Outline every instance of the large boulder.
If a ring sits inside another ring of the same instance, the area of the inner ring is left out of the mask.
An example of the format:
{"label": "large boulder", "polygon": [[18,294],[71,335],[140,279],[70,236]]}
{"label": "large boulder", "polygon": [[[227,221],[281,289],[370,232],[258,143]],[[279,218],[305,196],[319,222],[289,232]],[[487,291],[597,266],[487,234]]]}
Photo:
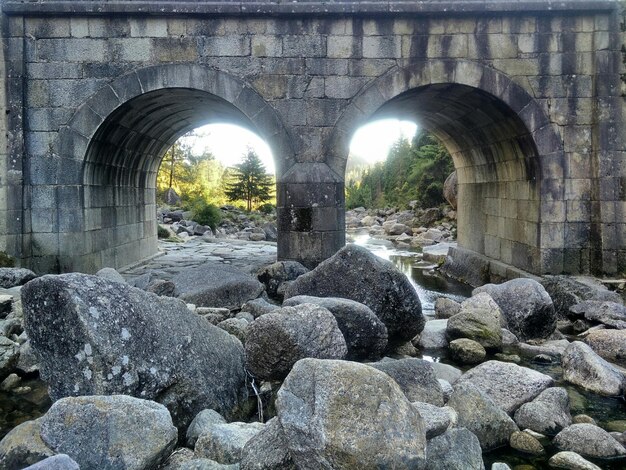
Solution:
{"label": "large boulder", "polygon": [[234,422],[230,423],[215,423],[207,427],[197,440],[194,449],[195,455],[200,458],[210,459],[222,464],[233,464],[238,463],[241,459],[242,450],[248,441],[260,432],[265,426],[260,423],[253,423]]}
{"label": "large boulder", "polygon": [[321,263],[312,271],[299,277],[286,290],[285,299],[299,295],[310,295],[320,297],[338,297],[347,298],[365,304],[380,318],[387,328],[390,343],[398,343],[409,341],[422,331],[425,322],[417,293],[407,278],[391,262],[380,259],[365,248],[354,245],[347,245],[330,258]]}
{"label": "large boulder", "polygon": [[[432,320],[426,322],[423,330],[420,335],[416,345],[423,349],[441,349],[448,346],[448,341],[446,336],[446,332],[448,320],[446,319],[438,319]],[[415,343],[414,339],[413,343]]]}
{"label": "large boulder", "polygon": [[484,466],[481,449],[478,439],[473,433],[466,429],[461,428],[459,429],[451,429],[441,435],[429,440],[427,448],[427,470],[484,470]]}
{"label": "large boulder", "polygon": [[19,344],[0,334],[0,382],[10,374],[14,370],[18,363],[20,355],[20,348]]}
{"label": "large boulder", "polygon": [[0,268],[0,287],[7,289],[18,286],[24,285],[31,280],[36,278],[37,276],[34,272],[28,269],[22,268],[10,268],[6,267],[4,268]]}
{"label": "large boulder", "polygon": [[285,378],[295,363],[304,358],[335,359],[343,359],[347,353],[347,346],[344,338],[333,315],[325,308],[312,304],[303,304],[290,307],[285,307],[275,312],[269,313],[258,318],[248,326],[245,349],[247,362],[247,369],[260,380],[281,380]]}
{"label": "large boulder", "polygon": [[239,340],[189,311],[184,303],[176,299],[157,296],[125,284],[112,282],[93,276],[74,273],[55,276],[49,275],[33,280],[22,288],[25,326],[33,350],[40,360],[42,378],[48,383],[50,396],[54,400],[64,397],[82,395],[124,394],[157,401],[168,407],[177,426],[185,428],[196,414],[206,408],[215,409],[227,417],[235,415],[241,402],[247,397],[244,352]]}
{"label": "large boulder", "polygon": [[449,341],[461,338],[466,338],[477,342],[487,349],[496,350],[502,348],[502,336],[501,325],[502,317],[501,310],[492,298],[487,293],[480,293],[475,296],[467,300],[462,303],[460,312],[448,319],[446,334]]}
{"label": "large boulder", "polygon": [[444,182],[443,191],[444,198],[447,200],[451,207],[455,210],[457,209],[458,183],[458,179],[456,170],[448,176]]}
{"label": "large boulder", "polygon": [[616,292],[610,291],[603,285],[596,280],[591,278],[585,278],[560,275],[555,276],[546,276],[542,279],[542,283],[553,301],[556,311],[560,318],[566,318],[569,314],[570,307],[586,300],[610,301],[621,303],[622,301],[620,295]]}
{"label": "large boulder", "polygon": [[465,338],[461,338],[453,340],[449,344],[449,349],[450,357],[459,364],[476,364],[482,362],[486,356],[486,350],[481,344],[473,340]]}
{"label": "large boulder", "polygon": [[570,316],[579,317],[583,317],[587,320],[603,324],[611,328],[626,329],[626,307],[620,303],[608,301],[601,301],[587,300],[569,308]]}
{"label": "large boulder", "polygon": [[565,380],[595,393],[607,396],[617,396],[623,394],[624,390],[625,380],[622,372],[595,353],[589,346],[581,342],[577,341],[570,344],[562,355],[561,362],[563,370],[563,376]]}
{"label": "large boulder", "polygon": [[421,359],[413,358],[406,358],[397,360],[387,360],[369,364],[371,366],[385,373],[395,380],[402,390],[407,398],[412,402],[423,402],[432,404],[436,406],[443,406],[444,402],[443,395],[443,391],[441,385],[438,381],[430,362]]}
{"label": "large boulder", "polygon": [[457,383],[447,405],[455,410],[458,416],[458,426],[466,428],[476,435],[480,443],[481,448],[486,451],[505,445],[509,442],[509,436],[519,429],[506,412],[501,409],[495,401],[490,398],[487,394],[471,383]]}
{"label": "large boulder", "polygon": [[260,269],[257,273],[258,280],[265,285],[266,291],[268,296],[273,299],[282,300],[282,296],[279,293],[279,287],[285,282],[292,281],[309,271],[307,268],[297,261],[278,261],[278,262],[271,264]]}
{"label": "large boulder", "polygon": [[71,458],[65,454],[57,454],[27,467],[23,470],[80,470],[79,465]]}
{"label": "large boulder", "polygon": [[67,454],[84,469],[134,469],[139,470],[155,467],[167,458],[175,446],[177,439],[177,431],[166,408],[157,403],[123,395],[107,396],[71,397],[62,399],[54,403],[50,409],[41,419],[41,437],[48,447],[58,453]]}
{"label": "large boulder", "polygon": [[555,331],[557,318],[553,302],[543,286],[533,279],[518,278],[498,285],[494,284],[488,284],[474,290],[473,295],[482,292],[486,292],[493,298],[500,308],[506,321],[506,328],[516,335],[521,342],[530,339],[546,339]]}
{"label": "large boulder", "polygon": [[289,452],[283,430],[278,418],[273,418],[267,422],[264,428],[246,443],[241,453],[241,459],[240,466],[241,470],[297,470]]}
{"label": "large boulder", "polygon": [[41,418],[34,420],[25,422],[12,429],[0,442],[0,468],[7,470],[20,470],[27,466],[35,463],[54,455],[56,453],[46,445],[41,438]]}
{"label": "large boulder", "polygon": [[457,384],[470,382],[485,393],[492,399],[505,411],[510,414],[523,404],[532,400],[547,388],[553,385],[554,380],[549,376],[528,368],[509,363],[492,360],[481,364],[468,371],[458,380]]}
{"label": "large boulder", "polygon": [[565,428],[554,438],[553,443],[557,449],[564,451],[573,451],[585,457],[598,458],[609,458],[626,456],[626,449],[606,431],[599,427],[588,423],[583,423],[579,424],[574,424]]}
{"label": "large boulder", "polygon": [[442,434],[452,427],[455,426],[458,418],[456,411],[448,406],[440,407],[424,402],[412,402],[413,406],[416,408],[423,420],[425,425],[427,440]]}
{"label": "large boulder", "polygon": [[552,456],[549,460],[548,463],[550,467],[567,469],[570,470],[602,470],[601,468],[585,459],[575,452],[569,451],[561,451]]}
{"label": "large boulder", "polygon": [[584,341],[589,346],[600,356],[604,359],[626,368],[626,330],[621,330],[607,329],[605,330],[599,330],[591,332],[587,335]]}
{"label": "large boulder", "polygon": [[252,276],[236,269],[223,266],[219,266],[214,263],[206,263],[197,267],[183,270],[172,278],[179,298],[187,303],[191,303],[197,306],[206,307],[224,307],[232,310],[239,309],[247,301],[259,297],[264,290],[264,286]]}
{"label": "large boulder", "polygon": [[205,409],[196,415],[189,426],[186,432],[186,445],[193,448],[197,441],[198,437],[209,429],[215,424],[225,424],[226,420],[218,413],[213,410]]}
{"label": "large boulder", "polygon": [[385,468],[406,469],[425,469],[426,440],[424,424],[419,414],[407,399],[397,384],[387,375],[369,366],[352,362],[309,359],[303,359],[296,364],[279,391],[276,404],[278,415],[290,453],[297,467],[304,470],[340,468],[346,470]]}
{"label": "large boulder", "polygon": [[370,308],[361,303],[351,300],[331,297],[296,296],[286,300],[282,306],[293,306],[305,303],[315,304],[328,309],[333,315],[337,321],[338,326],[345,338],[348,351],[346,358],[350,360],[378,359],[387,346],[387,328],[373,312]]}
{"label": "large boulder", "polygon": [[517,425],[522,429],[528,429],[546,435],[554,435],[571,424],[572,420],[569,407],[569,396],[564,388],[556,387],[552,387],[543,391],[531,402],[523,404],[515,413],[514,418]]}

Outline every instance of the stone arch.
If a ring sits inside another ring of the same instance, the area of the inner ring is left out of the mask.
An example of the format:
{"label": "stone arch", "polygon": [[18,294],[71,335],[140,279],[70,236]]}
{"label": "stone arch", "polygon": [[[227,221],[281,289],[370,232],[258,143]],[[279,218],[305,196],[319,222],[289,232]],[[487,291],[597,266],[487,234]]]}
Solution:
{"label": "stone arch", "polygon": [[522,87],[501,72],[474,62],[462,60],[432,60],[415,62],[393,68],[375,81],[354,98],[339,119],[326,149],[329,165],[340,175],[344,175],[350,139],[356,129],[372,119],[393,115],[413,120],[439,137],[452,153],[459,179],[460,206],[458,211],[459,245],[464,248],[533,273],[558,271],[553,262],[563,244],[563,223],[554,223],[554,203],[563,200],[562,170],[564,157],[563,144],[559,131],[536,100]]}
{"label": "stone arch", "polygon": [[213,122],[231,122],[251,129],[265,139],[273,152],[278,179],[294,163],[294,152],[286,130],[277,113],[254,89],[235,77],[221,71],[193,64],[168,64],[139,69],[117,79],[102,88],[78,108],[68,125],[60,129],[53,151],[59,166],[59,190],[64,203],[59,215],[58,269],[62,271],[77,270],[90,272],[105,266],[121,267],[156,253],[155,188],[156,174],[164,153],[181,135],[201,125]]}

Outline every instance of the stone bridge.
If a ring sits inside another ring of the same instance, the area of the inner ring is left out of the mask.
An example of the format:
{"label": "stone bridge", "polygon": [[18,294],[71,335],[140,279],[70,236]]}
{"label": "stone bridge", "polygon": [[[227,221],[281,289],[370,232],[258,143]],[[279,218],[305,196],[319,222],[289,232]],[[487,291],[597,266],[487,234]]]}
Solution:
{"label": "stone bridge", "polygon": [[378,117],[389,116],[410,119],[437,135],[452,153],[459,177],[458,244],[499,269],[515,268],[534,273],[619,273],[626,267],[624,104],[622,74],[623,15],[619,1],[591,0],[270,1],[22,1],[2,0],[2,102],[5,110],[0,119],[0,248],[38,272],[94,271],[104,266],[121,267],[156,253],[155,178],[163,153],[180,135],[203,124],[228,121],[248,127],[268,141],[276,161],[279,226],[278,257],[313,264],[331,255],[344,244],[344,176],[350,138],[359,126]]}

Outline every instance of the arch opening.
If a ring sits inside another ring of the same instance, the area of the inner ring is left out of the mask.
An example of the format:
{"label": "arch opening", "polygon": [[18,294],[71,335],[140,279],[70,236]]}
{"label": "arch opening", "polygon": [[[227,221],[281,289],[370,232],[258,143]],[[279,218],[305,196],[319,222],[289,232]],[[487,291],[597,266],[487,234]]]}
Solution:
{"label": "arch opening", "polygon": [[96,130],[87,149],[82,171],[83,205],[85,228],[84,232],[92,266],[82,266],[83,270],[93,270],[101,266],[113,266],[119,268],[148,257],[157,252],[156,195],[156,183],[159,167],[167,150],[183,135],[194,129],[208,124],[225,123],[234,124],[257,133],[256,127],[244,113],[226,100],[201,90],[186,88],[164,88],[145,93],[131,99],[114,110]]}

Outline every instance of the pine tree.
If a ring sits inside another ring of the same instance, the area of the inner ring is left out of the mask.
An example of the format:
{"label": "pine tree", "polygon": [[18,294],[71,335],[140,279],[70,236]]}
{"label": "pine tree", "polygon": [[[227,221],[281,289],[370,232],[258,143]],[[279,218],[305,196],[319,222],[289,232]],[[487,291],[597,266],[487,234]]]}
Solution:
{"label": "pine tree", "polygon": [[235,165],[232,171],[234,181],[226,184],[225,194],[229,201],[245,200],[247,204],[247,210],[251,212],[253,203],[257,205],[271,199],[272,188],[273,184],[271,175],[267,174],[265,168],[257,154],[249,148],[242,163]]}

